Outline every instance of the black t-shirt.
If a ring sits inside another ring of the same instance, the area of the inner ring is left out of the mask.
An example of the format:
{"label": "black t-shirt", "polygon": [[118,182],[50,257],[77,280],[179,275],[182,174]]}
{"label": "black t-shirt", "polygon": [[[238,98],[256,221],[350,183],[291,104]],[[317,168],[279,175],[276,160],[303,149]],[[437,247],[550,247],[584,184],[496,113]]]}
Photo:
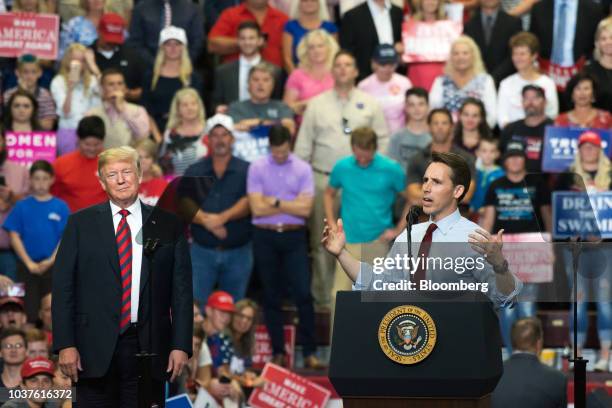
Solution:
{"label": "black t-shirt", "polygon": [[597,81],[597,99],[595,105],[597,107],[612,112],[612,69],[608,69],[602,66],[599,62],[594,60],[589,63],[583,70],[593,75]]}
{"label": "black t-shirt", "polygon": [[494,206],[496,211],[496,216],[493,231],[496,232],[503,228],[506,233],[518,233],[539,232],[545,227],[541,222],[541,206],[550,204],[550,194],[544,183],[539,183],[535,185],[526,186],[525,182],[514,183],[505,176],[496,180],[490,185],[485,198],[484,206]]}
{"label": "black t-shirt", "polygon": [[547,118],[546,120],[536,127],[527,126],[523,119],[509,124],[502,130],[500,141],[500,149],[503,153],[510,141],[520,141],[525,147],[525,152],[527,157],[526,166],[527,172],[532,173],[538,173],[542,172],[542,156],[545,127],[553,124],[553,121]]}

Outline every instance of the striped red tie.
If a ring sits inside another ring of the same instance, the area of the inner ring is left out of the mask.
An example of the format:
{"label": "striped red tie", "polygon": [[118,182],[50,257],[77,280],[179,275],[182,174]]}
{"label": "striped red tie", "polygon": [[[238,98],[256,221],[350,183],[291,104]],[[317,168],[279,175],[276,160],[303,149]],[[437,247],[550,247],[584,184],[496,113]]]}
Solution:
{"label": "striped red tie", "polygon": [[131,321],[131,290],[132,276],[131,272],[132,268],[132,248],[130,228],[126,217],[130,214],[128,210],[122,208],[119,212],[122,217],[119,223],[116,234],[116,238],[121,276],[122,294],[120,320],[120,333],[124,333]]}

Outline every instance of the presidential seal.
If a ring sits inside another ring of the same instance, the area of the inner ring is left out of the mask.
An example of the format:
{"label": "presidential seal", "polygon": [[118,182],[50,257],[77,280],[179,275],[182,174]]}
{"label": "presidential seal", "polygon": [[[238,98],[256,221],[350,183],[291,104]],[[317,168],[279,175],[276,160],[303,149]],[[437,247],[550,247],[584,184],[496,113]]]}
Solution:
{"label": "presidential seal", "polygon": [[437,332],[434,321],[428,313],[419,307],[409,305],[405,305],[394,308],[385,315],[379,326],[378,336],[380,347],[387,357],[396,362],[402,364],[409,365],[418,363],[428,357],[435,347]]}

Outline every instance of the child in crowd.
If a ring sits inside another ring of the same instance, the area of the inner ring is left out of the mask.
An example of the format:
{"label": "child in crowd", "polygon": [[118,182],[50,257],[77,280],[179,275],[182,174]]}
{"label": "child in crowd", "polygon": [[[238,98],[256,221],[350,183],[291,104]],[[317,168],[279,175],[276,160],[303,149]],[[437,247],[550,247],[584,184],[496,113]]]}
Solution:
{"label": "child in crowd", "polygon": [[51,268],[54,262],[58,245],[65,227],[70,210],[65,202],[53,196],[50,192],[50,188],[54,181],[54,170],[50,163],[42,159],[33,163],[29,171],[31,196],[17,202],[5,221],[3,228],[9,232],[11,244],[19,259],[17,271],[18,281],[25,283],[26,292],[25,307],[28,320],[32,322],[37,319],[41,298],[51,291]]}
{"label": "child in crowd", "polygon": [[483,205],[485,196],[491,183],[504,175],[504,171],[496,162],[500,155],[499,146],[499,141],[491,137],[485,137],[480,140],[478,148],[476,150],[477,161],[476,166],[476,190],[470,202],[470,210],[474,213],[480,213]]}
{"label": "child in crowd", "polygon": [[5,108],[12,95],[20,89],[28,92],[33,95],[38,103],[38,111],[37,118],[43,130],[51,130],[54,126],[56,119],[57,119],[55,102],[49,90],[41,87],[38,84],[43,72],[40,62],[36,56],[29,54],[25,54],[18,59],[15,73],[17,77],[17,86],[11,88],[4,92],[3,97],[3,103]]}

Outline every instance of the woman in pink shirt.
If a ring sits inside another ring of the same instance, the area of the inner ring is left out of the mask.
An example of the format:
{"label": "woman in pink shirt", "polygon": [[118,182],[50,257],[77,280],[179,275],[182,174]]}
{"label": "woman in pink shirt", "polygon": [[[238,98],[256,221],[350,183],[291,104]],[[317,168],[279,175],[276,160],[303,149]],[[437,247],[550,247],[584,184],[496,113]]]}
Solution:
{"label": "woman in pink shirt", "polygon": [[308,101],[311,98],[333,87],[334,81],[331,72],[331,67],[333,58],[339,48],[335,39],[325,31],[321,29],[317,29],[310,32],[302,39],[298,46],[297,51],[299,62],[299,66],[289,76],[285,86],[285,90],[283,100],[296,114],[296,121],[300,123]]}

